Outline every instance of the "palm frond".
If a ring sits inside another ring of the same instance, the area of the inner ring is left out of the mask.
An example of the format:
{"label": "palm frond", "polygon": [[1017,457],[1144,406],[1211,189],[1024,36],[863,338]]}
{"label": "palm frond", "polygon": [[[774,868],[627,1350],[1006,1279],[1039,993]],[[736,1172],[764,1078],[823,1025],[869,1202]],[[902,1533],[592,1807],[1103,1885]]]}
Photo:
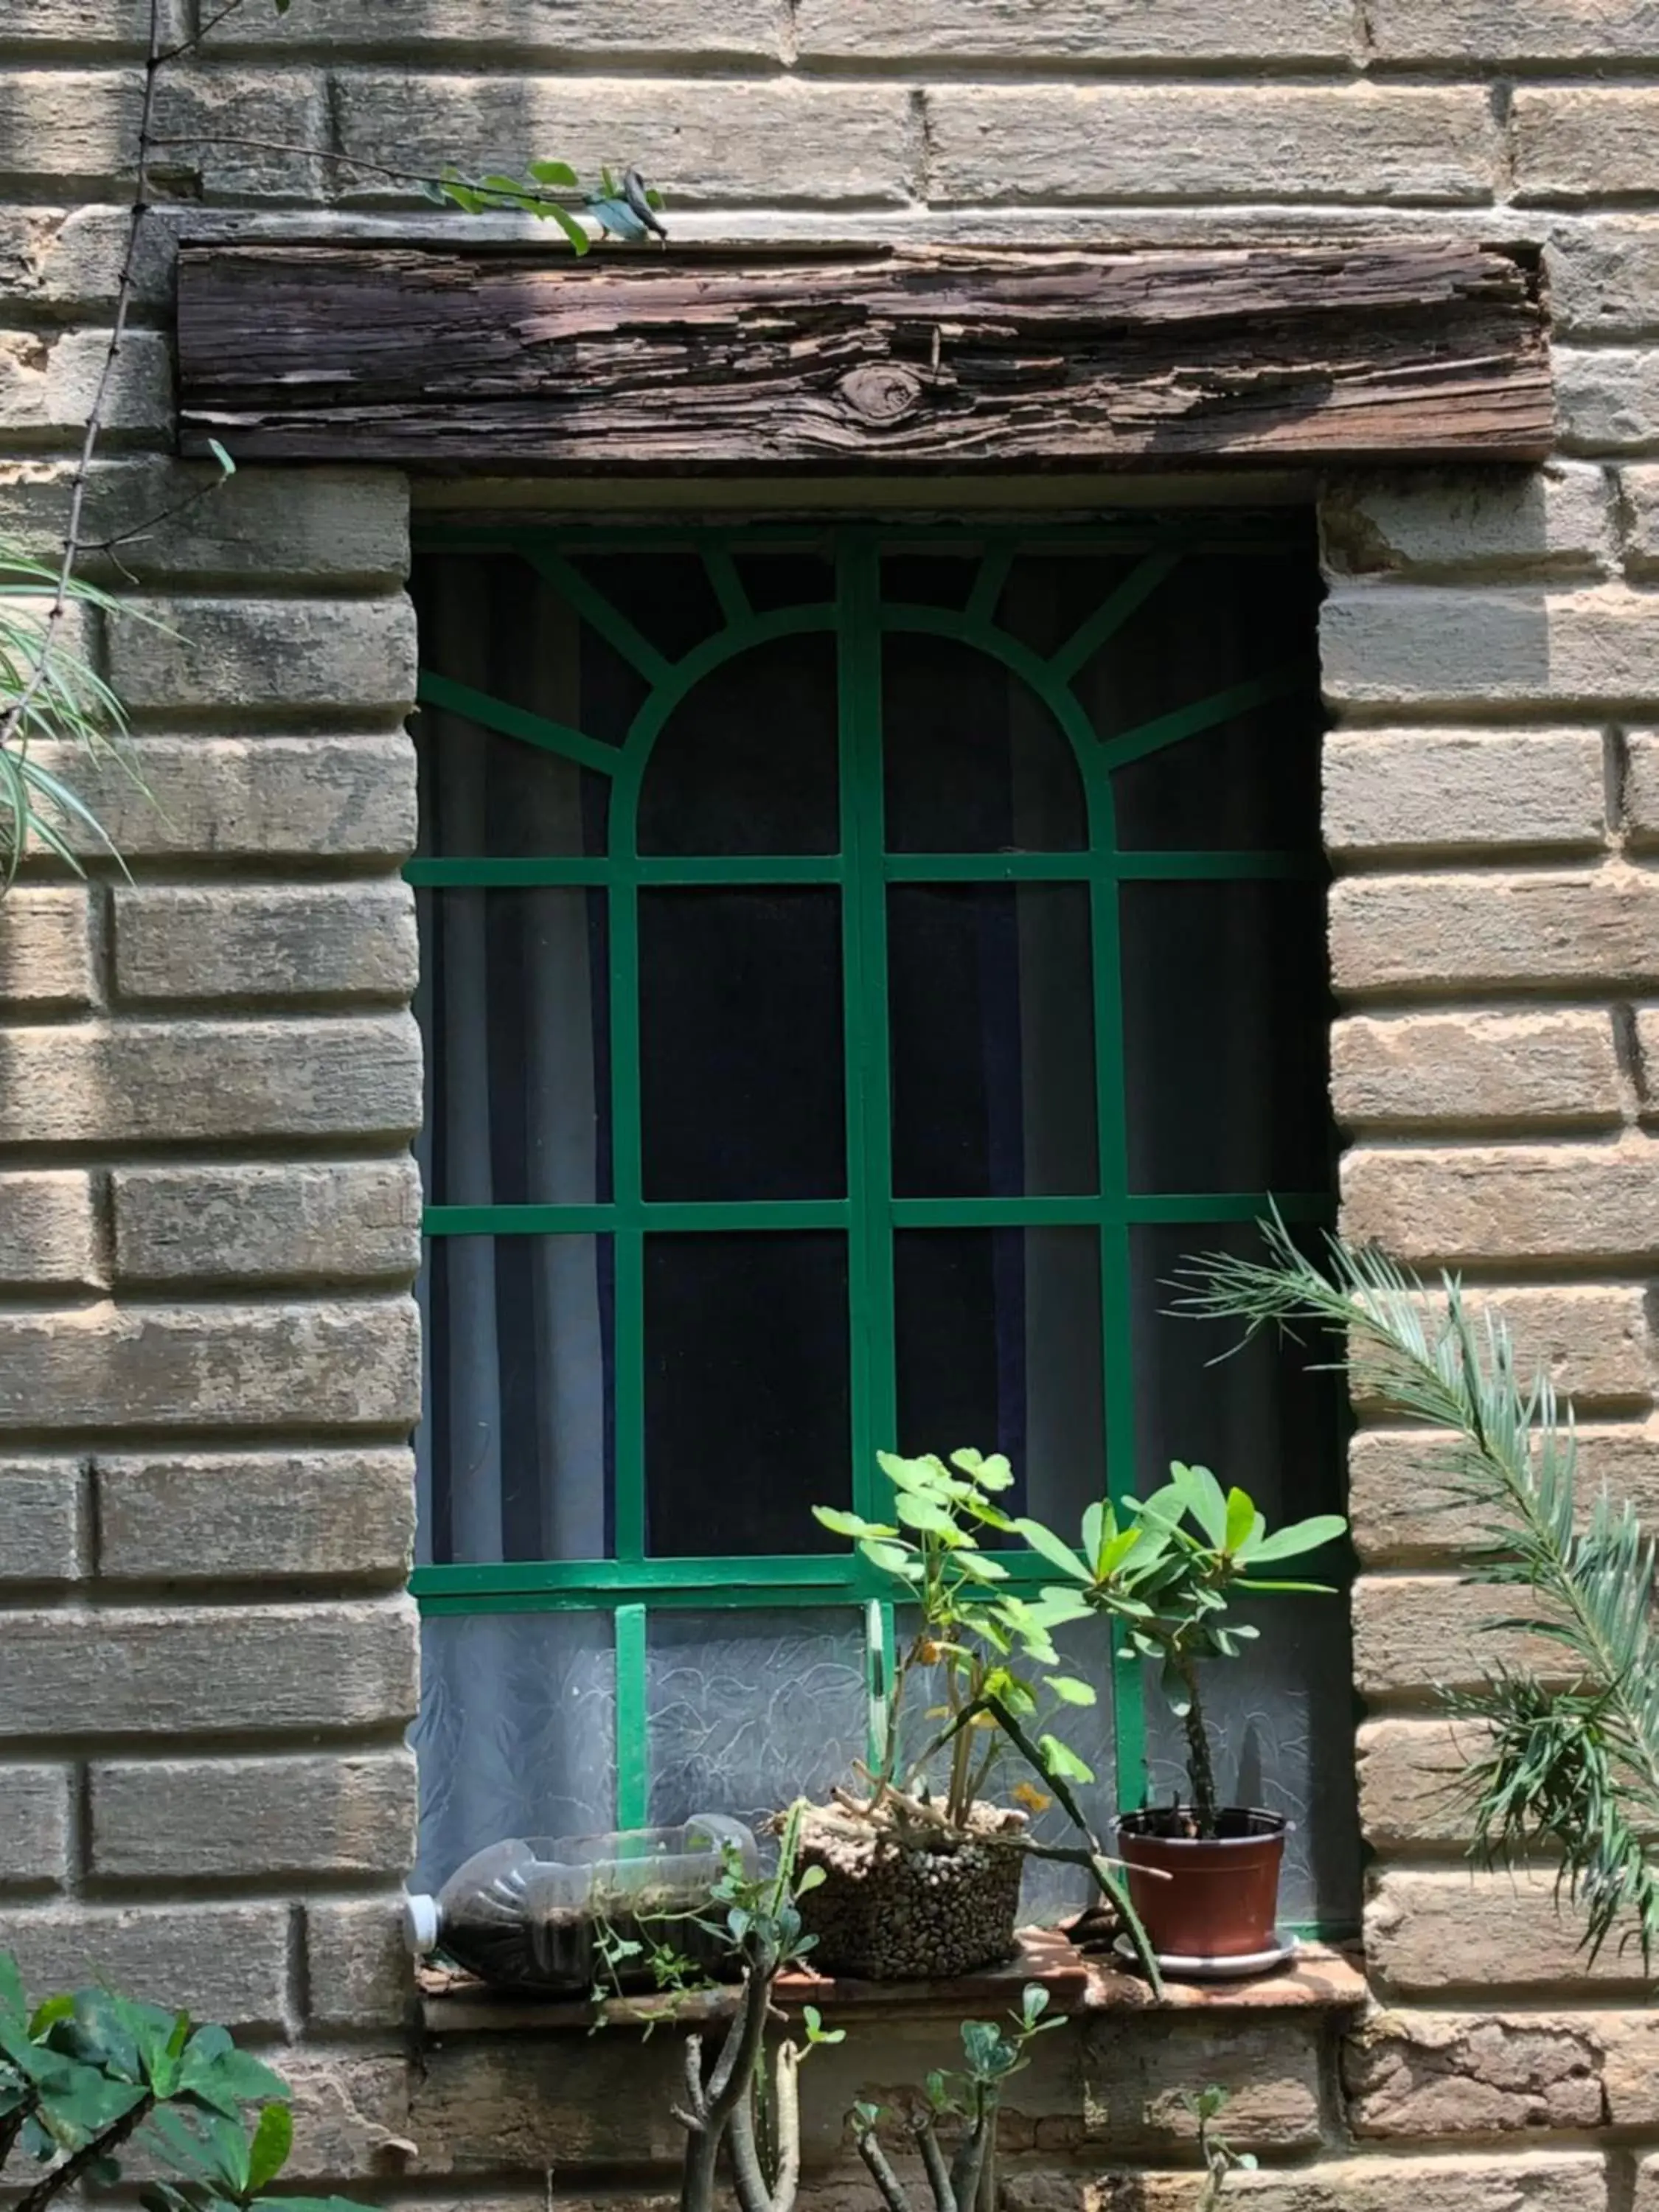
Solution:
{"label": "palm frond", "polygon": [[1266,1259],[1206,1255],[1182,1268],[1176,1310],[1200,1318],[1243,1320],[1248,1334],[1310,1329],[1333,1336],[1356,1394],[1451,1437],[1436,1457],[1450,1499],[1481,1516],[1490,1540],[1465,1560],[1469,1580],[1524,1591],[1528,1601],[1502,1624],[1550,1638],[1568,1657],[1565,1687],[1547,1686],[1526,1670],[1496,1669],[1480,1689],[1448,1701],[1455,1713],[1483,1727],[1488,1747],[1467,1774],[1472,1854],[1489,1866],[1546,1853],[1558,1868],[1559,1887],[1583,1910],[1592,1957],[1617,1927],[1641,1947],[1645,1967],[1659,1942],[1659,1884],[1645,1840],[1659,1820],[1659,1651],[1652,1616],[1659,1561],[1629,1502],[1615,1503],[1603,1488],[1586,1518],[1580,1510],[1573,1419],[1543,1370],[1522,1381],[1507,1324],[1493,1311],[1474,1322],[1455,1276],[1443,1275],[1434,1289],[1378,1251],[1327,1237],[1323,1267],[1307,1257],[1277,1215],[1261,1224]]}

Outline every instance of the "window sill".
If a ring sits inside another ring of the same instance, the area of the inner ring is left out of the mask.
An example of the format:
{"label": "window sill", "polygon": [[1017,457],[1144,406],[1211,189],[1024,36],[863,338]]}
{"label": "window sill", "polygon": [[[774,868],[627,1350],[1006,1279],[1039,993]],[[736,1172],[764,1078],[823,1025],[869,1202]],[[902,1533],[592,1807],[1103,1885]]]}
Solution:
{"label": "window sill", "polygon": [[[781,2008],[792,2014],[809,2002],[828,2015],[879,2018],[944,2015],[957,2018],[1012,2008],[1027,1982],[1041,1983],[1056,2012],[1075,2015],[1138,2009],[1270,2010],[1355,2010],[1365,2002],[1368,1989],[1356,1954],[1314,1942],[1304,1943],[1291,1966],[1251,1980],[1206,1984],[1167,1983],[1162,2008],[1142,1980],[1080,1952],[1056,1930],[1023,1930],[1018,1954],[1006,1966],[948,1981],[880,1984],[795,1972],[781,1978],[775,1993]],[[453,1969],[422,1966],[416,1972],[425,2028],[431,2036],[484,2033],[586,2033],[598,2025],[638,2025],[672,2019],[685,2026],[718,2020],[731,2010],[733,1992],[726,1988],[676,2000],[649,1996],[608,2000],[596,2008],[583,2001],[536,1999],[494,1990],[469,1974]]]}

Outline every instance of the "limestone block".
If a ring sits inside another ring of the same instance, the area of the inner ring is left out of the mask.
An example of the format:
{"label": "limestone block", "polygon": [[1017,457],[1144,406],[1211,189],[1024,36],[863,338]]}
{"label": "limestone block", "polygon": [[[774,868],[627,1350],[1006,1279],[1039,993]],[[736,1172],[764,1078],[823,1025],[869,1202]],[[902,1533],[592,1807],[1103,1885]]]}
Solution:
{"label": "limestone block", "polygon": [[1437,1845],[1454,1856],[1464,1850],[1471,1836],[1466,1772],[1485,1747],[1486,1733],[1468,1723],[1441,1718],[1390,1717],[1365,1723],[1358,1731],[1357,1766],[1362,1832],[1373,1849],[1384,1852]]}
{"label": "limestone block", "polygon": [[1355,1148],[1343,1161],[1344,1232],[1352,1238],[1377,1241],[1392,1254],[1412,1263],[1521,1258],[1580,1260],[1600,1256],[1644,1261],[1659,1238],[1659,1153],[1650,1138],[1631,1136],[1614,1145],[1474,1146],[1450,1150]]}
{"label": "limestone block", "polygon": [[945,81],[929,92],[931,200],[936,203],[1206,201],[1237,200],[1477,203],[1492,195],[1497,158],[1496,128],[1479,88],[1215,85],[974,86]]}
{"label": "limestone block", "polygon": [[313,1304],[184,1307],[100,1305],[56,1313],[31,1310],[0,1311],[0,1422],[35,1429],[105,1430],[283,1426],[408,1431],[418,1414],[418,1318],[411,1299],[384,1297]]}
{"label": "limestone block", "polygon": [[401,716],[413,702],[416,662],[415,615],[407,599],[134,599],[135,619],[110,618],[109,647],[112,682],[129,709],[155,713],[173,708],[239,709],[323,708],[341,713],[379,708]]}
{"label": "limestone block", "polygon": [[[308,2015],[314,2027],[343,2028],[397,2024],[406,2017],[415,1996],[412,1965],[404,1937],[401,1899],[397,1896],[382,1896],[342,1902],[312,1901],[306,1907]],[[409,1814],[395,1840],[403,1855],[392,1870],[401,1873],[414,1857],[412,1792]]]}
{"label": "limestone block", "polygon": [[1559,335],[1612,338],[1637,335],[1652,329],[1659,307],[1659,220],[1637,214],[1606,216],[1589,214],[1553,217],[1546,227],[1546,267],[1549,280],[1552,321]]}
{"label": "limestone block", "polygon": [[419,1034],[408,1015],[223,1023],[204,1020],[0,1029],[0,1142],[136,1144],[229,1137],[409,1136],[422,1119]]}
{"label": "limestone block", "polygon": [[[269,149],[328,143],[321,76],[314,72],[182,66],[166,70],[157,94],[157,135],[193,142],[173,150],[173,171],[195,179],[204,193],[302,198],[319,196],[319,167],[304,155]],[[50,67],[30,70],[0,68],[0,176],[27,179],[35,191],[48,179],[66,187],[113,187],[124,179],[135,143],[141,96],[141,70],[131,65],[125,69]]]}
{"label": "limestone block", "polygon": [[1516,1613],[1512,1592],[1468,1583],[1449,1574],[1361,1574],[1352,1592],[1354,1680],[1362,1695],[1374,1696],[1393,1692],[1437,1691],[1478,1686],[1500,1662],[1530,1667],[1544,1679],[1559,1680],[1564,1666],[1560,1647],[1544,1638],[1492,1626]]}
{"label": "limestone block", "polygon": [[137,70],[59,68],[0,70],[0,177],[33,179],[38,186],[50,178],[70,186],[112,179],[135,132],[141,79]]}
{"label": "limestone block", "polygon": [[188,2009],[196,2020],[238,2028],[279,2030],[288,2007],[288,1907],[274,1903],[111,1907],[82,1905],[0,1911],[0,1948],[15,1954],[31,1999],[101,1983],[124,1991],[143,1990],[150,2003]]}
{"label": "limestone block", "polygon": [[0,1768],[0,1860],[9,1882],[19,1886],[35,1883],[61,1887],[69,1874],[70,1811],[74,1774],[70,1767],[7,1765]]}
{"label": "limestone block", "polygon": [[1362,1017],[1337,1023],[1332,1036],[1332,1093],[1335,1117],[1345,1127],[1407,1127],[1523,1121],[1590,1126],[1616,1124],[1621,1118],[1620,1074],[1610,1017],[1605,1010],[1560,1011],[1510,1015],[1477,1012]]}
{"label": "limestone block", "polygon": [[[784,188],[792,202],[906,203],[911,193],[910,96],[902,85],[801,82],[779,76],[744,80],[571,76],[417,75],[343,70],[337,75],[338,122],[343,142],[365,157],[415,168],[442,167],[462,145],[478,168],[520,168],[530,158],[556,155],[589,175],[604,162],[634,161],[673,204],[770,204]],[[385,184],[373,179],[361,188],[383,197]]]}
{"label": "limestone block", "polygon": [[419,1268],[422,1191],[415,1163],[407,1157],[391,1161],[123,1169],[111,1174],[116,1277],[122,1280],[159,1282],[189,1280],[348,1281],[388,1278],[408,1282]]}
{"label": "limestone block", "polygon": [[[68,748],[42,744],[34,755],[50,772],[66,775],[125,860],[188,855],[259,859],[399,859],[414,848],[416,823],[416,755],[406,735],[373,736],[137,738],[124,749],[131,773],[118,763],[95,763]],[[0,902],[0,987],[9,975],[5,933],[13,902],[35,897],[82,897],[80,893],[34,892],[20,888]],[[102,849],[100,840],[70,825],[68,842],[83,854]],[[18,980],[52,981],[45,963]]]}
{"label": "limestone block", "polygon": [[1342,0],[1268,0],[1246,9],[1222,12],[1194,0],[1172,0],[1151,10],[1131,0],[1053,0],[1036,11],[1024,0],[983,0],[967,14],[951,0],[802,0],[796,23],[801,59],[993,59],[1030,65],[1133,60],[1185,64],[1198,59],[1348,58],[1353,25]]}
{"label": "limestone block", "polygon": [[1102,2021],[1091,2025],[1085,2038],[1083,2106],[1085,2140],[1110,2144],[1112,2151],[1163,2150],[1196,2141],[1195,2122],[1181,2100],[1194,2082],[1225,2080],[1231,2094],[1227,2117],[1240,2148],[1287,2148],[1313,2146],[1320,2141],[1320,2027],[1316,2020],[1285,2016],[1249,2021],[1236,2014],[1230,2020],[1138,2017],[1130,2033],[1121,2021]]}
{"label": "limestone block", "polygon": [[1339,993],[1516,988],[1533,994],[1542,986],[1596,983],[1639,988],[1659,983],[1659,871],[1614,865],[1595,869],[1371,875],[1350,878],[1334,885],[1330,901],[1329,948],[1334,981]]}
{"label": "limestone block", "polygon": [[[659,2034],[642,2043],[635,2037],[482,2039],[464,2035],[427,2041],[422,2071],[410,2082],[410,2136],[419,2148],[415,2171],[423,2176],[465,2176],[640,2168],[677,2161],[684,2139],[670,2111],[683,2081],[678,2039]],[[805,2130],[817,2106],[810,2067],[801,2082]]]}
{"label": "limestone block", "polygon": [[283,2183],[399,2177],[408,2166],[410,2148],[408,2112],[410,2066],[406,2052],[305,2048],[281,2056],[280,2070],[291,2092],[295,2136]]}
{"label": "limestone block", "polygon": [[[148,50],[151,32],[151,0],[120,0],[91,15],[74,0],[37,0],[26,10],[9,11],[0,28],[0,46],[26,54],[33,46],[66,46],[122,51],[142,57]],[[173,45],[187,34],[190,19],[181,0],[161,0],[157,27],[164,44]]]}
{"label": "limestone block", "polygon": [[1593,729],[1501,732],[1400,729],[1330,732],[1324,744],[1323,834],[1328,848],[1338,854],[1414,850],[1443,853],[1472,850],[1589,851],[1602,846],[1607,830],[1602,737]]}
{"label": "limestone block", "polygon": [[1394,1867],[1382,1872],[1365,1913],[1366,1949],[1373,1979],[1385,1993],[1427,1995],[1465,1988],[1478,1991],[1502,1986],[1528,1990],[1589,1982],[1600,1988],[1641,1989],[1645,1984],[1639,1949],[1607,1943],[1592,1966],[1581,1945],[1582,1922],[1565,1899],[1558,1909],[1553,1880],[1546,1871],[1487,1875]]}
{"label": "limestone block", "polygon": [[1633,729],[1626,733],[1622,812],[1630,848],[1636,852],[1649,852],[1659,847],[1659,730]]}
{"label": "limestone block", "polygon": [[[1415,1429],[1361,1430],[1351,1439],[1349,1516],[1355,1546],[1367,1564],[1447,1559],[1466,1554],[1490,1540],[1489,1517],[1458,1500],[1444,1473],[1448,1438],[1439,1431]],[[1643,1523],[1659,1526],[1659,1425],[1629,1422],[1576,1426],[1582,1517],[1587,1520],[1603,1487],[1616,1502],[1631,1502]]]}
{"label": "limestone block", "polygon": [[1479,1327],[1487,1311],[1496,1307],[1510,1327],[1520,1369],[1527,1374],[1540,1360],[1547,1364],[1559,1389],[1583,1406],[1650,1401],[1656,1383],[1655,1348],[1641,1287],[1635,1284],[1471,1286],[1466,1294],[1468,1308]]}
{"label": "limestone block", "polygon": [[179,1455],[161,1457],[98,1455],[92,1463],[98,1504],[99,1572],[107,1581],[272,1580],[281,1577],[401,1583],[405,1578],[412,1546],[415,1510],[412,1458],[406,1449],[390,1448],[360,1451]]}
{"label": "limestone block", "polygon": [[0,1526],[4,1531],[0,1547],[0,1583],[68,1582],[84,1572],[81,1533],[82,1477],[80,1464],[70,1459],[20,1458],[0,1460]]}
{"label": "limestone block", "polygon": [[[1357,2136],[1385,2139],[1500,2134],[1525,2130],[1593,2130],[1607,2123],[1603,2081],[1606,2046],[1596,2029],[1597,2015],[1462,2014],[1383,2011],[1366,2021],[1342,2045],[1342,2075],[1350,2120]],[[1643,2033],[1651,2063],[1659,2051],[1650,2030]]]}
{"label": "limestone block", "polygon": [[1602,203],[1624,196],[1650,193],[1659,183],[1659,160],[1653,145],[1654,94],[1648,88],[1524,84],[1516,88],[1511,112],[1516,201],[1522,203],[1583,200]]}
{"label": "limestone block", "polygon": [[402,1749],[377,1753],[94,1763],[90,1771],[90,1863],[95,1875],[113,1879],[173,1879],[185,1885],[199,1877],[256,1875],[271,1880],[309,1874],[402,1875],[413,1856],[416,1789],[413,1753]]}
{"label": "limestone block", "polygon": [[[401,1596],[369,1601],[179,1610],[138,1607],[99,1611],[11,1611],[0,1654],[0,1688],[11,1735],[29,1738],[94,1731],[157,1736],[320,1729],[396,1728],[415,1711],[416,1624],[412,1600]],[[132,1987],[150,1984],[111,1967],[111,1978]]]}
{"label": "limestone block", "polygon": [[413,895],[401,880],[337,884],[118,886],[114,895],[115,983],[118,995],[131,1002],[237,1000],[252,1004],[343,999],[407,1002],[419,968]]}
{"label": "limestone block", "polygon": [[[74,331],[52,339],[35,331],[0,332],[0,431],[10,443],[49,437],[62,441],[74,437],[85,423],[108,356],[109,332],[94,329]],[[111,431],[163,434],[172,421],[172,368],[167,342],[162,334],[137,330],[125,336],[106,404],[106,418]]]}
{"label": "limestone block", "polygon": [[[1492,2212],[1500,2204],[1506,2212],[1605,2212],[1607,2193],[1603,2160],[1598,2153],[1483,2152],[1480,2154],[1322,2160],[1305,2166],[1231,2174],[1225,2192],[1250,2212]],[[1088,2171],[1012,2169],[1001,2179],[1008,2212],[1195,2212],[1201,2183],[1198,2173],[1153,2172],[1137,2168]]]}
{"label": "limestone block", "polygon": [[104,1279],[94,1226],[90,1176],[80,1170],[37,1170],[0,1174],[0,1285],[33,1287],[96,1287]]}
{"label": "limestone block", "polygon": [[1659,374],[1650,356],[1639,349],[1613,348],[1593,351],[1557,349],[1553,356],[1560,440],[1565,448],[1573,453],[1618,454],[1626,451],[1651,450],[1659,441]]}
{"label": "limestone block", "polygon": [[[0,209],[0,301],[62,311],[95,312],[112,308],[130,228],[130,212],[121,205],[92,204],[65,208],[33,205]],[[170,303],[176,259],[176,226],[171,214],[158,209],[147,221],[138,240],[133,273],[134,306],[154,309]],[[8,481],[12,464],[0,469],[0,482]]]}
{"label": "limestone block", "polygon": [[[18,884],[0,898],[0,1006],[33,1009],[82,1007],[92,1002],[95,990],[88,935],[87,893],[79,886],[39,886]],[[35,757],[40,757],[45,749],[34,747]]]}
{"label": "limestone block", "polygon": [[377,0],[313,0],[302,23],[287,17],[277,26],[234,18],[214,40],[214,51],[233,50],[239,42],[271,46],[350,47],[354,52],[416,56],[441,64],[446,47],[501,57],[546,58],[563,65],[580,57],[641,56],[665,74],[673,56],[776,61],[781,58],[781,17],[770,0],[446,0],[442,7],[414,12]]}
{"label": "limestone block", "polygon": [[1631,464],[1617,471],[1617,486],[1622,526],[1622,553],[1626,572],[1646,579],[1659,569],[1659,465]]}
{"label": "limestone block", "polygon": [[[99,543],[118,538],[122,570],[146,580],[207,584],[252,576],[263,586],[275,582],[396,585],[408,568],[408,493],[405,480],[388,470],[244,468],[222,481],[216,466],[162,461],[149,456],[100,463],[91,479],[82,534]],[[62,538],[70,493],[70,464],[54,461],[22,471],[0,471],[0,533],[45,550]],[[165,512],[210,487],[210,493],[180,514]]]}
{"label": "limestone block", "polygon": [[1371,47],[1379,58],[1404,61],[1449,61],[1498,64],[1554,60],[1595,64],[1659,58],[1659,11],[1650,0],[1528,0],[1522,9],[1509,0],[1370,0]]}
{"label": "limestone block", "polygon": [[1650,595],[1610,585],[1591,590],[1504,587],[1484,589],[1358,582],[1337,586],[1322,609],[1322,662],[1327,696],[1337,706],[1537,703],[1557,707],[1568,699],[1627,701],[1659,696],[1659,630]]}
{"label": "limestone block", "polygon": [[1441,572],[1477,568],[1491,572],[1568,573],[1599,569],[1612,554],[1609,489],[1601,470],[1582,464],[1554,463],[1529,472],[1424,471],[1344,475],[1335,479],[1320,505],[1322,538],[1326,565],[1341,574]]}

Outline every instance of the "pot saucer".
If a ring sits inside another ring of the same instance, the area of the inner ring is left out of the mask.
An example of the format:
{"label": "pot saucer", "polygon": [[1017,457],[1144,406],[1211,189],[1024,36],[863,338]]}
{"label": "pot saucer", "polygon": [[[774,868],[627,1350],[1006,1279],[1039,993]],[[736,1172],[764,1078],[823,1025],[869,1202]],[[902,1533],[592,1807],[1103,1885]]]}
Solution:
{"label": "pot saucer", "polygon": [[[1156,1954],[1159,1968],[1172,1979],[1192,1982],[1237,1980],[1270,1973],[1293,1960],[1298,1948],[1297,1938],[1285,1930],[1276,1929],[1273,1945],[1255,1954],[1222,1957]],[[1113,1956],[1133,1967],[1139,1964],[1134,1947],[1127,1934],[1120,1934],[1112,1944]]]}

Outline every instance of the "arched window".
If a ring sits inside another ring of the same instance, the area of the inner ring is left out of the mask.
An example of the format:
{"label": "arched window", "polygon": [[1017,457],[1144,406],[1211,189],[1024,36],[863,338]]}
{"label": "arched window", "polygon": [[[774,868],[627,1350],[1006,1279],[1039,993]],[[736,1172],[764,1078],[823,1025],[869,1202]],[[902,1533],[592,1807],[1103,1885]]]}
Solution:
{"label": "arched window", "polygon": [[[1019,1474],[1018,1505],[1070,1531],[1091,1498],[1155,1486],[1170,1457],[1206,1460],[1280,1518],[1328,1505],[1340,1486],[1334,1395],[1265,1345],[1216,1368],[1213,1335],[1168,1316],[1167,1280],[1184,1254],[1247,1238],[1270,1193],[1293,1222],[1328,1218],[1332,1184],[1317,778],[1316,564],[1301,517],[1225,515],[1003,535],[851,529],[651,535],[447,529],[420,562],[422,1014],[428,1043],[428,1408],[419,1442],[424,1875],[497,1837],[766,1809],[834,1781],[864,1749],[870,1686],[895,1633],[885,1588],[811,1520],[814,1502],[881,1508],[877,1449],[1001,1449]],[[1304,1921],[1346,1923],[1356,1903],[1345,1620],[1335,1605],[1303,1607],[1218,1686],[1228,1784],[1297,1814],[1286,1908]],[[1179,1763],[1167,1717],[1095,1644],[1102,1703],[1084,1729],[1101,1820]],[[1064,1903],[1066,1869],[1043,1869],[1036,1905]]]}

